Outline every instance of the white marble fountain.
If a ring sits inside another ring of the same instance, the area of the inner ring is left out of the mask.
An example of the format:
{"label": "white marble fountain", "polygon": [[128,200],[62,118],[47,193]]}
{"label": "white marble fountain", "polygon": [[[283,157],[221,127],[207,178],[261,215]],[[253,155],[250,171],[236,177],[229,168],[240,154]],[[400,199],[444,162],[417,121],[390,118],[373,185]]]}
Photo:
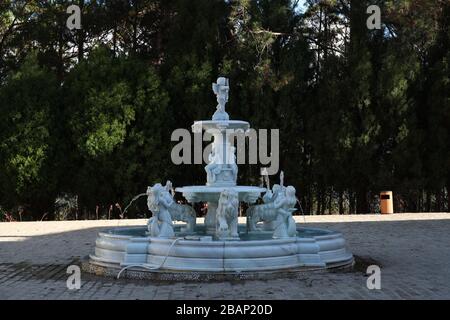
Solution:
{"label": "white marble fountain", "polygon": [[[147,188],[147,199],[148,209],[153,213],[147,225],[142,227],[121,227],[99,233],[95,247],[95,253],[91,255],[85,270],[93,272],[120,276],[143,277],[165,274],[178,275],[183,274],[185,279],[200,274],[216,275],[233,274],[257,274],[266,273],[284,274],[289,271],[302,271],[306,269],[324,269],[333,267],[352,266],[354,256],[345,248],[345,241],[340,233],[329,230],[297,226],[293,217],[297,201],[295,188],[291,186],[284,186],[282,173],[279,183],[270,188],[237,185],[238,167],[236,163],[235,150],[230,136],[233,131],[240,130],[246,131],[251,127],[247,121],[230,120],[225,108],[229,92],[228,79],[221,77],[213,85],[213,90],[217,97],[217,109],[211,120],[195,122],[192,127],[194,132],[209,131],[214,137],[209,163],[205,166],[207,185],[177,187],[173,189],[170,180],[163,185],[159,183]],[[181,193],[189,203],[203,202],[207,204],[207,214],[203,224],[196,223],[196,213],[191,205],[177,203],[173,197],[175,192]],[[238,224],[239,209],[242,203],[247,203],[246,224]],[[263,204],[255,204],[262,195]],[[183,222],[174,225],[173,221]]]}

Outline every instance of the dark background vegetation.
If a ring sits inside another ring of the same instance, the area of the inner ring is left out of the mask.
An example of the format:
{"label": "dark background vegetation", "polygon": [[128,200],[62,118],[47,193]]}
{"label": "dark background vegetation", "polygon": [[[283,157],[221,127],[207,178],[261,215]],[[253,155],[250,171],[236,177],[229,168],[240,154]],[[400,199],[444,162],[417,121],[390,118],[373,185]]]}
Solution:
{"label": "dark background vegetation", "polygon": [[[240,1],[192,0],[107,0],[47,1],[1,0],[0,9],[0,219],[116,218],[134,195],[145,191],[148,185],[170,179],[175,186],[205,183],[203,165],[173,165],[170,156],[172,131],[177,128],[189,128],[194,120],[211,118],[216,104],[211,85],[219,74],[230,78],[231,90],[227,110],[232,118],[249,120],[253,128],[280,128],[280,162],[288,183],[295,186],[304,211],[313,214],[378,212],[378,192],[386,189],[395,191],[395,211],[450,211],[450,49],[450,0],[309,0],[303,10],[298,1],[278,0]],[[82,7],[82,30],[66,29],[66,8],[73,3]],[[382,8],[382,30],[368,30],[366,9],[372,3]],[[240,184],[260,184],[258,166],[240,166],[239,179]],[[126,217],[144,216],[146,212],[144,199],[126,213]],[[57,208],[60,204],[68,210],[62,218]]]}

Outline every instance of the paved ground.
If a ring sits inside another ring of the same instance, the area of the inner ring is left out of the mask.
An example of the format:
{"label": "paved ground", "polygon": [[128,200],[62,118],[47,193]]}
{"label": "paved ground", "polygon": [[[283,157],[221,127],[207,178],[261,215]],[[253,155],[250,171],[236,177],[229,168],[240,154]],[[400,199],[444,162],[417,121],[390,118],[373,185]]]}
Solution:
{"label": "paved ground", "polygon": [[[66,270],[68,265],[79,264],[92,251],[97,232],[111,226],[144,225],[146,220],[130,220],[0,223],[0,299],[227,299],[450,299],[450,213],[419,213],[415,214],[324,216],[297,217],[298,223],[305,223],[310,226],[335,229],[342,232],[347,240],[347,245],[357,258],[356,270],[349,272],[333,272],[306,274],[296,279],[283,279],[263,281],[189,283],[145,282],[104,278],[82,273],[82,285],[80,290],[68,290],[66,284],[67,277]],[[365,270],[368,264],[378,264],[381,268],[381,290],[367,290]]]}

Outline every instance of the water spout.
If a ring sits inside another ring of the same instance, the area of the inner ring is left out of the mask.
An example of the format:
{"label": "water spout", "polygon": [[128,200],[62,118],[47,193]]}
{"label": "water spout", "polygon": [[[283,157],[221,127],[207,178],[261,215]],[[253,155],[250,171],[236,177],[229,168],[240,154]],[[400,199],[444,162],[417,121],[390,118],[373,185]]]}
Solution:
{"label": "water spout", "polygon": [[299,208],[302,213],[304,221],[305,224],[306,222],[306,220],[304,212],[302,208],[301,203],[297,197],[296,198],[298,205],[299,203]]}
{"label": "water spout", "polygon": [[133,198],[132,199],[129,203],[125,208],[122,214],[123,218],[124,217],[126,212],[133,202],[140,198],[140,197],[145,196],[148,194],[146,193],[143,193],[139,194]]}

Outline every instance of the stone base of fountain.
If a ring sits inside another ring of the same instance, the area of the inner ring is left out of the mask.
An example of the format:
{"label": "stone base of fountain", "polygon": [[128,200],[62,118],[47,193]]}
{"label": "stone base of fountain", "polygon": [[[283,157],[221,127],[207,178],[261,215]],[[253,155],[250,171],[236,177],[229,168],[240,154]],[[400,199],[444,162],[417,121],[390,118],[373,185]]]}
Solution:
{"label": "stone base of fountain", "polygon": [[[239,225],[240,240],[230,240],[216,239],[206,234],[204,225],[198,225],[196,229],[196,236],[190,236],[180,231],[181,227],[177,225],[176,238],[170,239],[151,237],[146,236],[146,228],[140,227],[131,227],[118,228],[99,233],[96,243],[95,252],[83,266],[84,271],[107,276],[116,276],[122,268],[127,267],[120,277],[144,279],[173,280],[246,279],[262,279],[291,276],[308,271],[318,271],[333,268],[347,268],[353,266],[353,255],[345,248],[345,241],[340,233],[328,230],[312,228],[297,228],[298,236],[293,238],[279,239],[271,239],[272,232],[246,232],[246,225]],[[151,270],[145,268],[156,268]]]}

